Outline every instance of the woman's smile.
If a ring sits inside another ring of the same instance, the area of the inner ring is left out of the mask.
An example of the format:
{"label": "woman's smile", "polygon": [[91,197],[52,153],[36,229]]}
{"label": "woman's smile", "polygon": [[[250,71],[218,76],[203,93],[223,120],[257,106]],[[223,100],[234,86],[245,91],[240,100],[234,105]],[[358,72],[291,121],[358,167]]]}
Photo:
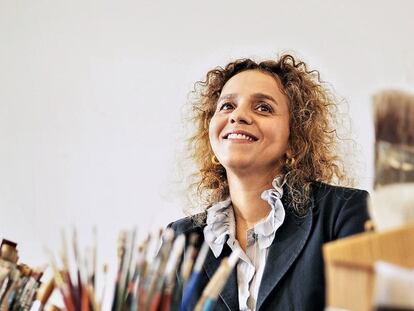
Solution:
{"label": "woman's smile", "polygon": [[223,139],[230,141],[228,142],[237,143],[252,143],[258,140],[255,136],[247,131],[239,130],[235,130],[229,132],[223,136]]}

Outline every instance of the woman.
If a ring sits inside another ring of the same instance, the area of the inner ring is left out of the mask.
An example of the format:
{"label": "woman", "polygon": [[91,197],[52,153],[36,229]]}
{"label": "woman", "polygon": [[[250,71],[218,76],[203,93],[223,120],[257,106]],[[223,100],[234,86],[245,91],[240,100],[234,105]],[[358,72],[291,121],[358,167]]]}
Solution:
{"label": "woman", "polygon": [[364,231],[364,223],[368,219],[367,206],[367,191],[328,185],[335,180],[344,182],[345,178],[339,158],[335,155],[336,133],[332,126],[336,104],[319,80],[319,73],[308,70],[305,63],[296,61],[292,55],[282,55],[279,59],[257,63],[249,59],[236,60],[223,68],[209,70],[205,81],[200,83],[199,96],[194,108],[197,131],[191,142],[200,177],[197,187],[200,197],[206,198],[209,204],[205,213],[183,219],[171,224],[177,234],[196,232],[209,243],[210,251],[205,264],[203,278],[194,294],[194,304],[218,266],[221,260],[237,248],[243,249],[239,261],[217,303],[215,310],[323,310],[325,294],[322,248],[323,243]]}

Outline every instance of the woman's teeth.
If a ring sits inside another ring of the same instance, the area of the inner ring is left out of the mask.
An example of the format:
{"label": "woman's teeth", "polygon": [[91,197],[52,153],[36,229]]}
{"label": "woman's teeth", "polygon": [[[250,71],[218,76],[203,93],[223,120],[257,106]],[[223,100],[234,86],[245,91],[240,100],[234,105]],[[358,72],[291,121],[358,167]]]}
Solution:
{"label": "woman's teeth", "polygon": [[232,133],[234,134],[229,134],[227,137],[227,139],[242,139],[251,141],[255,141],[254,140],[252,137],[242,134],[236,134]]}

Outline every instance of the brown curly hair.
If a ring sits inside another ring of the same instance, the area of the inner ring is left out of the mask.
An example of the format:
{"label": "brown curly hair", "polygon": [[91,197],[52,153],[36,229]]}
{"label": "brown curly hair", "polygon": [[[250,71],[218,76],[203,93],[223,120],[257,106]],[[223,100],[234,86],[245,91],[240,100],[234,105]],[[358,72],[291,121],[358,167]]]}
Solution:
{"label": "brown curly hair", "polygon": [[290,120],[290,127],[289,148],[295,161],[287,161],[282,168],[285,178],[285,183],[288,188],[288,197],[295,212],[300,216],[307,212],[306,207],[310,198],[311,184],[316,181],[328,183],[346,181],[344,166],[335,152],[337,146],[338,136],[334,127],[336,119],[337,105],[336,101],[329,90],[321,82],[319,72],[314,70],[310,71],[305,63],[288,54],[283,54],[278,59],[259,62],[248,59],[241,59],[231,62],[224,68],[218,67],[209,71],[205,80],[196,82],[194,92],[196,96],[192,104],[192,114],[196,127],[196,131],[189,141],[191,155],[198,168],[198,172],[194,175],[196,179],[190,187],[195,187],[199,198],[204,199],[206,207],[228,196],[229,192],[225,168],[212,162],[213,153],[209,140],[209,123],[216,109],[216,103],[224,86],[229,79],[239,73],[248,70],[257,70],[272,75],[281,87],[281,91],[287,96],[289,104]]}

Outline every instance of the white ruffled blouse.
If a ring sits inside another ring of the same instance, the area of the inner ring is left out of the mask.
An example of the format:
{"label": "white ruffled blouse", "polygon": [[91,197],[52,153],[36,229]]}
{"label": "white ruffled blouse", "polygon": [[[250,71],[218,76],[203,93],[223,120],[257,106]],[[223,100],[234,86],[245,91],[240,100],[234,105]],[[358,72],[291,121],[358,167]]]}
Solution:
{"label": "white ruffled blouse", "polygon": [[[255,310],[259,288],[268,254],[269,248],[273,241],[277,230],[283,223],[285,216],[285,211],[282,203],[284,176],[277,176],[272,183],[273,188],[265,191],[261,194],[261,198],[269,203],[271,210],[267,216],[246,232],[247,238],[246,252],[241,252],[240,259],[237,265],[237,273],[239,304],[240,310]],[[232,251],[237,248],[242,249],[235,237],[235,218],[230,196],[225,200],[215,204],[207,210],[207,223],[204,229],[204,236],[212,251],[216,258],[221,254],[226,240]]]}

